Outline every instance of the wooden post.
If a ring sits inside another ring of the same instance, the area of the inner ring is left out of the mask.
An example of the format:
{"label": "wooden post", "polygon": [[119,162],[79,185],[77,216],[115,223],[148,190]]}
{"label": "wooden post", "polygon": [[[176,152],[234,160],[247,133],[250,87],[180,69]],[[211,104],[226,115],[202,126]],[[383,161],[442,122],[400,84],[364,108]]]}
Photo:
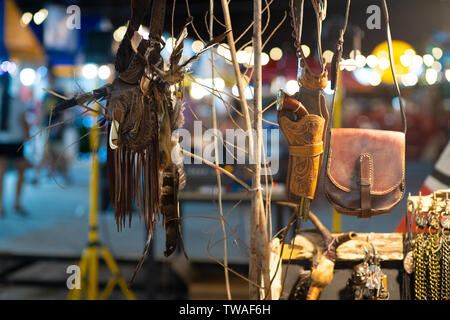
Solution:
{"label": "wooden post", "polygon": [[[227,36],[229,46],[236,80],[239,93],[242,110],[245,119],[248,136],[249,146],[249,158],[254,160],[254,147],[253,134],[249,110],[245,96],[243,81],[236,55],[236,51],[229,10],[228,0],[221,0],[225,21],[226,29],[230,31]],[[257,207],[260,207],[258,197],[258,192],[254,192],[251,203],[250,228],[251,226],[250,237],[250,247],[249,270],[249,298],[255,300],[259,299],[259,288],[253,284],[255,283],[260,283],[258,266],[260,265],[258,259],[258,248],[259,220]]]}
{"label": "wooden post", "polygon": [[253,37],[254,61],[254,75],[253,79],[254,91],[254,127],[256,131],[256,153],[255,158],[256,162],[254,167],[253,186],[255,194],[252,209],[252,215],[259,218],[260,230],[261,257],[261,276],[264,289],[263,299],[271,299],[270,280],[270,247],[267,229],[267,222],[264,210],[264,204],[262,196],[261,177],[262,134],[262,67],[261,58],[262,50],[261,27],[261,13],[262,7],[261,0],[254,0],[254,14]]}

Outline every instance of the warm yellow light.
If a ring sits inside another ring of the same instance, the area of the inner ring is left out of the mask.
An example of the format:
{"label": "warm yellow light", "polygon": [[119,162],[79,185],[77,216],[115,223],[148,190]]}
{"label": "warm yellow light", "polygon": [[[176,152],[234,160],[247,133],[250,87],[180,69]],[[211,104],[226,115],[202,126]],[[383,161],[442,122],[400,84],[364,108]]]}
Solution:
{"label": "warm yellow light", "polygon": [[204,48],[204,46],[203,42],[199,40],[195,40],[192,44],[192,48],[193,52],[197,53]]}
{"label": "warm yellow light", "polygon": [[295,80],[289,80],[286,84],[286,92],[290,95],[292,95],[299,91],[299,87],[298,82]]}
{"label": "warm yellow light", "polygon": [[412,49],[409,49],[405,50],[404,54],[410,56],[414,56],[416,54],[414,50]]}
{"label": "warm yellow light", "polygon": [[440,62],[436,61],[432,64],[432,66],[431,67],[438,72],[440,72],[442,69],[442,64]]}
{"label": "warm yellow light", "polygon": [[253,47],[249,46],[248,48],[247,46],[244,50],[244,52],[246,52],[248,54],[253,54]]}
{"label": "warm yellow light", "polygon": [[427,67],[431,67],[434,62],[434,60],[433,56],[429,54],[425,54],[423,57],[423,62]]}
{"label": "warm yellow light", "polygon": [[[248,86],[244,88],[244,95],[246,100],[250,100],[253,99],[254,94],[254,90],[252,86]],[[239,97],[239,90],[236,84],[232,88],[232,94],[237,97]]]}
{"label": "warm yellow light", "polygon": [[[376,46],[371,55],[378,57],[378,59],[376,67],[372,67],[371,64],[375,64],[367,58],[367,64],[374,69],[381,77],[381,81],[385,83],[393,83],[393,79],[390,64],[393,63],[399,81],[405,75],[412,73],[410,69],[415,61],[414,62],[415,50],[411,45],[403,41],[397,40],[392,40],[393,61],[391,62],[389,56],[389,50],[387,42],[385,41]],[[411,76],[408,76],[410,81],[413,82]],[[378,81],[374,81],[375,84]]]}
{"label": "warm yellow light", "polygon": [[244,51],[241,50],[236,53],[237,62],[241,64],[248,63],[249,59],[249,54],[248,54]]}
{"label": "warm yellow light", "polygon": [[349,56],[352,59],[356,59],[356,56],[360,55],[362,53],[358,50],[351,50]]}
{"label": "warm yellow light", "polygon": [[125,35],[127,28],[126,26],[122,26],[120,27],[114,31],[113,36],[114,40],[117,42],[121,42]]}
{"label": "warm yellow light", "polygon": [[106,80],[110,77],[111,73],[111,69],[110,67],[106,65],[103,65],[99,67],[98,71],[98,75],[100,79],[105,80]]}
{"label": "warm yellow light", "polygon": [[332,61],[332,59],[334,54],[333,52],[329,50],[325,50],[323,54],[323,56],[325,60],[326,63],[331,63]]}
{"label": "warm yellow light", "polygon": [[449,83],[450,81],[450,69],[447,69],[445,72],[445,76]]}
{"label": "warm yellow light", "polygon": [[190,94],[191,98],[195,100],[199,100],[203,98],[204,96],[204,89],[200,86],[198,84],[192,83],[191,89],[190,90]]}
{"label": "warm yellow light", "polygon": [[423,58],[421,56],[417,55],[416,55],[412,57],[412,61],[411,65],[414,66],[421,66],[423,63]]}
{"label": "warm yellow light", "polygon": [[379,59],[378,65],[380,69],[384,71],[385,70],[389,68],[390,64],[389,59],[385,57],[383,57]]}
{"label": "warm yellow light", "polygon": [[435,47],[432,49],[432,53],[435,59],[436,58],[438,60],[442,57],[443,53],[443,50],[442,49],[438,47]]}
{"label": "warm yellow light", "polygon": [[343,65],[345,70],[349,71],[353,71],[356,70],[357,67],[356,62],[354,59],[350,58],[343,61],[342,65]]}
{"label": "warm yellow light", "polygon": [[301,45],[301,47],[305,56],[306,59],[310,54],[310,48],[306,45]]}
{"label": "warm yellow light", "polygon": [[261,65],[264,66],[268,64],[270,60],[270,58],[268,54],[264,52],[261,55]]}
{"label": "warm yellow light", "polygon": [[401,64],[405,67],[409,67],[411,65],[412,61],[412,56],[410,55],[405,54],[400,57]]}
{"label": "warm yellow light", "polygon": [[216,79],[215,77],[213,81],[214,87],[217,90],[224,90],[225,86],[225,82],[222,78],[218,77]]}
{"label": "warm yellow light", "polygon": [[387,58],[388,60],[389,56],[389,55],[388,51],[384,50],[379,50],[376,54],[377,57],[380,58]]}
{"label": "warm yellow light", "polygon": [[148,39],[149,37],[149,30],[148,28],[141,25],[138,30],[138,32],[144,39]]}
{"label": "warm yellow light", "polygon": [[25,26],[29,24],[32,20],[33,18],[33,14],[29,12],[25,12],[22,16],[21,19],[21,23]]}
{"label": "warm yellow light", "polygon": [[224,43],[222,43],[218,46],[217,50],[218,54],[225,58],[226,59],[231,60],[231,52],[228,44]]}
{"label": "warm yellow light", "polygon": [[374,86],[378,86],[381,82],[382,81],[381,76],[377,73],[374,72],[372,76],[371,77],[370,81],[370,85]]}
{"label": "warm yellow light", "polygon": [[94,64],[87,64],[83,66],[82,70],[82,74],[84,78],[89,79],[93,79],[97,77],[98,73],[98,66]]}
{"label": "warm yellow light", "polygon": [[271,59],[275,61],[279,61],[282,57],[283,56],[283,52],[280,48],[276,47],[275,47],[271,49],[269,53]]}
{"label": "warm yellow light", "polygon": [[359,68],[363,68],[366,64],[366,58],[362,55],[360,54],[356,56],[355,59],[356,66]]}
{"label": "warm yellow light", "polygon": [[33,19],[33,20],[37,26],[44,22],[48,15],[48,11],[46,9],[42,9],[40,10],[34,14]]}
{"label": "warm yellow light", "polygon": [[370,68],[376,68],[376,67],[378,64],[378,58],[374,55],[369,55],[366,60],[367,64]]}
{"label": "warm yellow light", "polygon": [[166,43],[165,50],[166,48],[167,52],[171,53],[173,51],[173,47],[174,47],[176,42],[176,38],[172,37],[169,37],[165,43]]}
{"label": "warm yellow light", "polygon": [[425,73],[425,78],[427,82],[429,85],[433,85],[437,80],[438,76],[438,72],[436,70],[432,69],[427,69]]}
{"label": "warm yellow light", "polygon": [[402,79],[403,84],[406,86],[413,86],[418,83],[418,78],[416,74],[412,73],[408,73],[410,74],[403,75],[401,79]]}

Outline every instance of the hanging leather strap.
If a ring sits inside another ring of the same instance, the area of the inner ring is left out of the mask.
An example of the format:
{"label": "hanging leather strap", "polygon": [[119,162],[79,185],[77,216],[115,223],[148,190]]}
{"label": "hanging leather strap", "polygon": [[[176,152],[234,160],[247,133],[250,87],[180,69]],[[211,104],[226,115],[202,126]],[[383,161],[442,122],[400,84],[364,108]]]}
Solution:
{"label": "hanging leather strap", "polygon": [[317,49],[319,61],[319,64],[320,62],[322,73],[325,69],[325,65],[322,50],[321,40],[322,28],[322,23],[325,19],[326,17],[327,5],[327,0],[312,0],[312,3],[316,14],[317,34]]}
{"label": "hanging leather strap", "polygon": [[360,157],[360,177],[361,199],[361,213],[360,218],[370,218],[372,209],[371,202],[371,190],[373,178],[372,167],[373,169],[373,162],[370,154],[362,154]]}
{"label": "hanging leather strap", "polygon": [[407,124],[406,115],[398,81],[396,75],[394,63],[393,51],[392,46],[392,40],[389,22],[389,15],[386,0],[382,0],[382,4],[385,17],[386,27],[386,34],[388,46],[389,53],[390,65],[394,82],[398,95],[401,114],[402,120],[402,130],[406,135],[407,129]]}
{"label": "hanging leather strap", "polygon": [[155,41],[155,49],[152,51],[149,62],[155,65],[160,58],[160,53],[162,49],[161,43],[162,39],[162,35],[164,26],[166,6],[166,0],[154,0],[152,5],[151,20],[150,19],[149,37]]}
{"label": "hanging leather strap", "polygon": [[[344,39],[343,39],[346,29],[348,21],[348,17],[350,5],[351,0],[348,0],[344,26],[340,33],[340,37],[337,42],[335,52],[331,66],[332,70],[332,83],[331,87],[334,91],[332,102],[331,112],[330,116],[332,120],[330,127],[334,126],[333,125],[333,118],[336,95],[337,90],[338,91],[340,68],[339,66],[342,56]],[[400,110],[402,121],[402,130],[406,135],[407,129],[407,125],[405,109],[403,103],[399,85],[397,79],[394,63],[392,43],[392,40],[389,22],[389,15],[386,0],[381,0],[383,8],[385,18],[386,26],[386,35],[388,47],[390,64],[392,74],[399,99]]]}
{"label": "hanging leather strap", "polygon": [[[293,29],[294,47],[295,45],[297,57],[303,61],[302,67],[306,68],[309,72],[313,73],[306,61],[306,57],[301,46],[301,42],[303,22],[303,18],[304,0],[297,0],[301,2],[300,3],[298,9],[298,26],[297,24],[294,0],[290,0],[290,5],[291,25]],[[322,69],[322,74],[325,70],[325,64],[323,60],[322,48],[321,43],[322,23],[326,16],[327,6],[327,0],[311,0],[314,9],[316,14],[317,30],[317,46],[319,62]]]}
{"label": "hanging leather strap", "polygon": [[[336,95],[338,84],[339,77],[340,73],[340,62],[342,57],[344,41],[344,36],[348,23],[349,12],[351,3],[351,0],[348,0],[347,3],[345,17],[344,21],[344,25],[340,32],[339,38],[336,44],[335,52],[331,64],[331,87],[334,91],[332,102],[331,114],[330,115],[331,119],[333,119],[333,115]],[[333,125],[332,120],[330,122],[332,127]]]}

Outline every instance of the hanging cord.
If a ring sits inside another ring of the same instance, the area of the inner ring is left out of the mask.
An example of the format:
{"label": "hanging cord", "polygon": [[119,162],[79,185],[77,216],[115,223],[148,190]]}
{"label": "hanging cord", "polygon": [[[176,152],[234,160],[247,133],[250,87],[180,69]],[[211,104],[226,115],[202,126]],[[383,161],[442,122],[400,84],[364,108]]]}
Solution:
{"label": "hanging cord", "polygon": [[317,30],[317,51],[322,73],[325,69],[325,64],[323,60],[322,47],[321,43],[322,23],[325,20],[326,16],[327,4],[327,0],[311,0],[316,14]]}
{"label": "hanging cord", "polygon": [[344,25],[340,32],[339,38],[336,44],[335,53],[332,60],[331,65],[331,87],[334,91],[332,101],[332,106],[330,114],[330,123],[332,128],[334,125],[333,121],[334,117],[334,109],[336,98],[336,94],[338,90],[338,86],[340,71],[340,62],[342,58],[343,49],[344,41],[344,35],[346,31],[348,23],[349,12],[351,3],[351,0],[348,0],[347,3],[345,17],[344,21]]}
{"label": "hanging cord", "polygon": [[331,130],[330,130],[334,125],[334,108],[336,100],[336,95],[338,90],[338,86],[340,71],[340,63],[342,56],[344,40],[344,36],[348,23],[349,12],[351,3],[351,0],[348,0],[347,3],[345,16],[344,21],[344,26],[340,31],[340,35],[338,40],[336,44],[335,52],[331,64],[331,87],[334,91],[332,99],[332,104],[329,116],[328,127],[326,128],[327,132],[327,136],[326,136],[324,152],[326,159],[324,157],[325,167],[329,166],[328,165],[328,160],[330,140]]}
{"label": "hanging cord", "polygon": [[297,26],[295,11],[294,4],[294,0],[290,0],[290,12],[292,32],[292,36],[294,40],[294,46],[296,50],[296,55],[298,59],[302,59],[305,63],[305,68],[311,71],[311,70],[306,62],[306,57],[301,46],[301,42],[303,22],[303,16],[304,0],[301,0],[301,1],[298,18],[299,16],[299,25]]}
{"label": "hanging cord", "polygon": [[[306,56],[301,46],[301,42],[303,23],[303,18],[304,0],[300,0],[300,7],[298,8],[299,12],[298,16],[299,22],[297,27],[296,16],[295,11],[294,0],[290,0],[290,13],[292,30],[292,36],[294,40],[294,47],[296,48],[296,52],[297,58],[303,60],[305,68],[310,72],[312,71],[308,64],[306,62]],[[317,48],[318,52],[319,62],[321,66],[321,73],[325,72],[325,64],[323,60],[322,48],[321,41],[322,23],[326,17],[327,5],[327,0],[311,0],[314,9],[316,14],[317,28]]]}
{"label": "hanging cord", "polygon": [[390,65],[394,82],[398,95],[401,114],[402,120],[402,130],[406,135],[407,129],[407,125],[406,116],[403,103],[399,85],[397,80],[394,63],[392,43],[392,39],[391,34],[389,22],[389,15],[386,0],[382,0],[382,4],[384,12],[386,25],[386,34],[388,46],[390,62]]}
{"label": "hanging cord", "polygon": [[[348,0],[347,5],[344,27],[340,32],[340,36],[336,45],[336,48],[331,67],[332,68],[331,81],[331,88],[334,90],[330,115],[330,129],[334,126],[333,120],[334,116],[334,109],[336,100],[336,96],[338,89],[339,82],[340,68],[339,64],[342,57],[344,37],[348,22],[348,18],[351,0]],[[406,134],[407,125],[406,122],[406,117],[401,95],[400,88],[398,84],[395,70],[394,63],[392,44],[392,39],[389,24],[389,16],[386,1],[382,0],[383,7],[385,16],[386,28],[386,34],[388,46],[391,70],[394,81],[397,91],[399,99],[400,108],[402,120],[402,131]],[[329,143],[327,143],[326,149],[328,153],[329,147]],[[330,130],[328,130],[328,135],[330,134]],[[329,139],[326,140],[329,142]]]}

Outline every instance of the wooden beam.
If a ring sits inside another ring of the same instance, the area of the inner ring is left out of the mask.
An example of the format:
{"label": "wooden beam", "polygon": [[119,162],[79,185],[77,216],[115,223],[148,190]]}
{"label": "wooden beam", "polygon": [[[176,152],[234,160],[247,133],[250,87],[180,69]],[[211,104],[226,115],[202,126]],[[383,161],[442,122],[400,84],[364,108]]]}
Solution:
{"label": "wooden beam", "polygon": [[[371,233],[371,242],[377,251],[381,260],[384,261],[403,260],[403,233]],[[322,237],[318,234],[306,234],[302,235],[297,235],[292,244],[286,244],[283,253],[282,259],[286,260],[290,259],[297,260],[312,259],[314,253],[317,248],[322,248],[323,244]],[[337,252],[337,261],[359,261],[363,259],[365,255],[364,245],[365,247],[370,250],[370,246],[367,241],[369,234],[367,233],[357,233],[357,239],[351,240],[338,247]]]}

